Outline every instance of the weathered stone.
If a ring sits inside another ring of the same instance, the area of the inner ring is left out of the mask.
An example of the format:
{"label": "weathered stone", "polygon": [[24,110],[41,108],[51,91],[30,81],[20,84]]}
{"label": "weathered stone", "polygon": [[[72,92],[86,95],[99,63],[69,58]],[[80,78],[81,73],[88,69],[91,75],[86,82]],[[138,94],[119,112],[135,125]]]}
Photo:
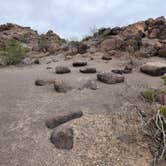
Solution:
{"label": "weathered stone", "polygon": [[52,79],[48,80],[37,79],[35,82],[35,85],[38,86],[42,86],[54,84],[55,80],[50,80]]}
{"label": "weathered stone", "polygon": [[56,80],[54,83],[54,87],[55,91],[56,91],[60,93],[65,93],[73,89],[72,88],[70,85],[65,82],[61,80]]}
{"label": "weathered stone", "polygon": [[119,74],[123,75],[121,74],[128,74],[132,72],[132,68],[131,65],[127,65],[127,67],[126,65],[124,69],[115,69],[111,71],[114,73]]}
{"label": "weathered stone", "polygon": [[102,72],[104,73],[99,73],[97,76],[98,80],[104,83],[109,84],[114,84],[124,82],[125,77],[124,76],[119,74],[115,74],[111,72],[106,72],[108,73]]}
{"label": "weathered stone", "polygon": [[154,29],[153,29],[149,36],[150,39],[154,39],[157,38],[160,32],[160,29],[156,28]]}
{"label": "weathered stone", "polygon": [[88,46],[86,44],[80,43],[78,47],[78,52],[81,54],[83,54],[87,52]]}
{"label": "weathered stone", "polygon": [[152,76],[160,76],[166,73],[166,63],[156,62],[150,62],[145,64],[140,68],[141,72],[142,72]]}
{"label": "weathered stone", "polygon": [[118,35],[120,32],[121,28],[119,27],[115,27],[111,29],[111,35]]}
{"label": "weathered stone", "polygon": [[60,127],[62,128],[57,128],[52,132],[51,137],[50,139],[53,144],[54,144],[57,149],[61,149],[70,150],[73,148],[73,141],[74,143],[73,136],[73,130],[72,128],[68,128],[62,127],[64,128]]}
{"label": "weathered stone", "polygon": [[124,69],[124,73],[127,74],[131,73],[133,68],[132,67],[131,65],[126,65]]}
{"label": "weathered stone", "polygon": [[38,79],[35,81],[35,85],[38,86],[43,86],[47,85],[47,81],[45,80]]}
{"label": "weathered stone", "polygon": [[93,73],[91,74],[98,72],[95,70],[97,69],[92,67],[88,67],[86,68],[80,69],[80,72],[83,73],[87,74],[90,73],[88,74]]}
{"label": "weathered stone", "polygon": [[76,111],[74,112],[64,112],[57,114],[58,115],[54,118],[53,118],[46,120],[46,123],[45,123],[48,128],[52,129],[58,126],[74,119],[79,118],[83,116],[83,112],[81,111]]}
{"label": "weathered stone", "polygon": [[121,39],[117,38],[113,38],[111,39],[106,39],[102,42],[100,48],[101,46],[101,50],[106,51],[108,51],[118,49],[120,48],[123,42]]}
{"label": "weathered stone", "polygon": [[56,74],[63,74],[70,73],[72,71],[67,67],[61,66],[57,66],[55,70],[56,70]]}
{"label": "weathered stone", "polygon": [[112,56],[110,55],[105,55],[101,58],[104,60],[112,60]]}
{"label": "weathered stone", "polygon": [[80,67],[88,65],[87,64],[87,62],[83,61],[79,61],[77,62],[73,62],[73,66],[76,67]]}

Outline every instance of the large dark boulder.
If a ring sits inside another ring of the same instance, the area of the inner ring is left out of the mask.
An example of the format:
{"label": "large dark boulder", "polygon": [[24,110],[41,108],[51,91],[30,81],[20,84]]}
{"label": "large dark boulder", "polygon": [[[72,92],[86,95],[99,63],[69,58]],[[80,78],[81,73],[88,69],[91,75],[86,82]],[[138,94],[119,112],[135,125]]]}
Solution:
{"label": "large dark boulder", "polygon": [[52,129],[58,126],[74,119],[79,118],[83,116],[83,112],[81,111],[77,111],[73,112],[63,112],[58,114],[53,118],[51,118],[47,120],[46,121],[45,123],[48,128]]}
{"label": "large dark boulder", "polygon": [[51,137],[50,139],[53,144],[54,144],[57,149],[61,149],[70,150],[73,148],[73,141],[74,143],[73,136],[73,130],[72,128],[68,128],[62,127],[64,128],[60,127],[62,128],[57,128],[52,132]]}
{"label": "large dark boulder", "polygon": [[109,84],[114,84],[124,82],[125,77],[123,75],[117,74],[110,72],[106,72],[108,73],[102,72],[104,73],[99,73],[97,76],[98,80],[104,83]]}
{"label": "large dark boulder", "polygon": [[152,76],[160,76],[166,73],[166,63],[156,62],[150,62],[145,64],[140,68],[141,72],[142,72]]}

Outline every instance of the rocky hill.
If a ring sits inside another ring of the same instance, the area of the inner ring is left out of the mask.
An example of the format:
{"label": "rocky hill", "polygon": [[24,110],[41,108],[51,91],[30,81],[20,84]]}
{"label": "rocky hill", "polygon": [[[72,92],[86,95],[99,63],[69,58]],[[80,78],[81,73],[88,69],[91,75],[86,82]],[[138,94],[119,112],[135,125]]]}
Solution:
{"label": "rocky hill", "polygon": [[[91,57],[94,54],[104,54],[108,56],[122,55],[126,52],[131,54],[135,54],[135,56],[142,56],[146,57],[151,56],[165,56],[166,46],[166,21],[164,17],[159,17],[155,19],[151,18],[145,21],[141,21],[124,27],[104,28],[99,29],[94,35],[84,38],[81,42],[75,41],[68,42],[64,39],[60,38],[57,34],[50,30],[45,34],[40,35],[35,31],[28,27],[23,27],[10,23],[0,26],[0,45],[1,51],[7,45],[6,41],[13,39],[19,42],[20,45],[28,50],[25,57],[19,63],[30,64],[36,62],[36,58],[38,62],[40,58],[51,55],[56,55],[62,53],[68,58],[75,55],[80,54],[90,54]],[[6,65],[4,58],[1,58],[1,65]]]}

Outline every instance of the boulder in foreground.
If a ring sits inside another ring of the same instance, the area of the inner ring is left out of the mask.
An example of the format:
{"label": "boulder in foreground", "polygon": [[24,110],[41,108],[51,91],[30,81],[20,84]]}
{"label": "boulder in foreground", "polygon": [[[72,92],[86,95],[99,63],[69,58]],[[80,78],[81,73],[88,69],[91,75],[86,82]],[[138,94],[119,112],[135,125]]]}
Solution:
{"label": "boulder in foreground", "polygon": [[150,62],[145,64],[140,68],[141,72],[142,72],[152,76],[160,76],[166,73],[166,63],[156,62]]}
{"label": "boulder in foreground", "polygon": [[119,74],[115,74],[111,72],[102,72],[104,73],[99,73],[97,76],[98,80],[104,83],[109,84],[114,84],[124,82],[125,78],[124,76]]}
{"label": "boulder in foreground", "polygon": [[53,144],[54,144],[56,148],[60,149],[64,149],[69,150],[73,148],[73,129],[71,128],[66,128],[62,127],[64,128],[57,128],[52,132],[51,137],[50,139]]}
{"label": "boulder in foreground", "polygon": [[74,112],[69,112],[61,113],[55,117],[47,120],[46,123],[45,123],[48,128],[52,129],[58,126],[74,119],[79,118],[83,116],[83,112],[81,111],[76,111]]}

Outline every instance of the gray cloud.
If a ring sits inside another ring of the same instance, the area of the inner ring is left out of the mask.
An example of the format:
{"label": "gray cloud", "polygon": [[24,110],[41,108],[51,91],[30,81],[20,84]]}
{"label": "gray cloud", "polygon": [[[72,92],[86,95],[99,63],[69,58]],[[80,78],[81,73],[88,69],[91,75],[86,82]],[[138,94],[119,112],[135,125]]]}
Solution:
{"label": "gray cloud", "polygon": [[15,23],[26,26],[30,26],[35,29],[39,31],[40,33],[45,32],[50,29],[52,29],[61,36],[68,38],[73,37],[80,37],[84,36],[90,32],[90,28],[97,27],[119,26],[128,24],[139,20],[146,19],[150,17],[166,16],[166,6],[164,0],[123,0],[90,0],[60,0],[62,1],[55,0],[51,0],[47,1],[43,0],[0,0],[1,5],[0,10],[0,17],[1,15],[0,24],[4,23],[9,22]]}

